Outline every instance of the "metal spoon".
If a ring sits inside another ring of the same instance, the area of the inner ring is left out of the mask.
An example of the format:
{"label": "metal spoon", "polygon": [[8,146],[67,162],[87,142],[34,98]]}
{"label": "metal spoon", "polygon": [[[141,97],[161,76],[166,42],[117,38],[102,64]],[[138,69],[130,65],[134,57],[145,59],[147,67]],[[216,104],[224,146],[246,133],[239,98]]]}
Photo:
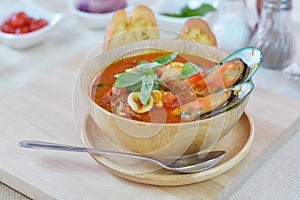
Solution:
{"label": "metal spoon", "polygon": [[105,150],[95,149],[59,144],[40,141],[19,141],[19,146],[26,148],[42,149],[55,150],[66,151],[81,152],[85,152],[97,154],[101,154],[119,156],[123,156],[133,158],[140,159],[148,161],[155,163],[168,170],[175,171],[183,173],[193,173],[202,171],[208,169],[216,164],[225,156],[226,152],[224,151],[212,151],[207,153],[186,155],[179,158],[172,162],[167,164],[159,160],[150,157],[137,154],[118,152],[111,151]]}

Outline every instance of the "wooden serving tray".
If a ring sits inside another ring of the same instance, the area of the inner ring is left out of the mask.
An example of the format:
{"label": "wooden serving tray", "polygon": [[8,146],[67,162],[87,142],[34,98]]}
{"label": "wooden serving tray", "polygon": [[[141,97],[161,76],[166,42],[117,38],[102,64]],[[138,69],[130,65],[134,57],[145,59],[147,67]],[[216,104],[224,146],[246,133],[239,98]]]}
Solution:
{"label": "wooden serving tray", "polygon": [[[130,159],[122,157],[103,156],[94,154],[91,154],[93,158],[106,168],[110,172],[116,175],[129,180],[141,183],[162,186],[175,186],[192,184],[211,179],[229,170],[234,167],[246,156],[250,149],[254,138],[254,133],[255,131],[252,119],[245,113],[244,113],[228,134],[219,142],[215,146],[213,150],[223,150],[227,152],[221,162],[209,169],[201,172],[186,174],[165,170],[151,163],[134,159]],[[84,125],[82,133],[85,145],[90,148],[103,149],[114,151],[123,151],[113,145],[105,135],[103,135],[101,131],[89,114],[84,121]]]}
{"label": "wooden serving tray", "polygon": [[237,165],[228,171],[212,179],[191,185],[168,187],[146,185],[126,180],[110,173],[87,154],[62,152],[29,150],[18,147],[18,141],[23,140],[34,139],[78,145],[83,145],[79,136],[74,130],[72,107],[72,89],[77,70],[82,58],[77,58],[50,72],[40,79],[12,94],[0,100],[0,180],[15,189],[34,199],[141,199],[145,198],[150,199],[224,199],[230,194],[286,141],[291,137],[300,126],[300,103],[256,87],[247,107],[247,111],[252,118],[255,126],[255,136],[250,150],[246,157]]}

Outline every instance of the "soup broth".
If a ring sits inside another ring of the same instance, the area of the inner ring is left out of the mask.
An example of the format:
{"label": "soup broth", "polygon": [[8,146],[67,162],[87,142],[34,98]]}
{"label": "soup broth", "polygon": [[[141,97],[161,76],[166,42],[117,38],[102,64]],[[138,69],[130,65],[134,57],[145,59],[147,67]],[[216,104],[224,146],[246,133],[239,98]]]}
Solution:
{"label": "soup broth", "polygon": [[[183,79],[180,75],[176,78],[172,79],[172,72],[166,72],[166,69],[171,69],[174,62],[174,71],[181,71],[176,69],[176,65],[183,66],[179,63],[183,63],[191,62],[201,67],[204,71],[217,64],[216,63],[200,57],[192,55],[179,54],[171,62],[160,66],[153,70],[159,81],[154,83],[153,89],[151,93],[151,99],[149,98],[147,103],[150,104],[153,98],[153,106],[148,111],[143,112],[144,107],[147,111],[147,106],[143,105],[137,97],[133,97],[135,95],[141,93],[141,88],[134,90],[130,87],[115,87],[114,85],[118,77],[124,75],[121,73],[134,71],[136,66],[141,63],[153,62],[156,58],[169,54],[165,52],[159,52],[157,53],[144,54],[121,59],[111,64],[98,74],[92,82],[91,86],[90,95],[94,102],[106,110],[120,116],[144,122],[165,123],[178,123],[186,121],[191,121],[181,117],[180,115],[174,113],[181,105],[193,101],[197,99],[197,95],[189,88],[185,88],[183,82],[187,80],[187,78]],[[190,77],[188,77],[188,81],[197,78],[198,72]],[[164,77],[167,77],[165,82],[160,80]],[[136,103],[137,109],[130,104]],[[147,75],[148,71],[143,72]],[[143,78],[140,82],[144,82]],[[128,98],[132,98],[132,101]]]}

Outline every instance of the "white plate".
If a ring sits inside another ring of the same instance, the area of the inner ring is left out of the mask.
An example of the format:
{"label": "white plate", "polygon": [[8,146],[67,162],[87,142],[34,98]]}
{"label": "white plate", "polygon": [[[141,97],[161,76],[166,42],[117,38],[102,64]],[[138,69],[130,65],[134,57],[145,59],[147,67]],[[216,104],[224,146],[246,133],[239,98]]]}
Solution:
{"label": "white plate", "polygon": [[35,31],[23,34],[10,34],[0,31],[0,39],[7,45],[15,48],[22,49],[31,47],[36,45],[40,43],[46,39],[50,32],[54,30],[55,27],[62,17],[62,15],[58,13],[54,13],[40,7],[30,0],[22,0],[13,6],[4,13],[0,14],[0,24],[7,20],[11,14],[21,11],[25,11],[27,15],[36,19],[42,18],[48,21],[48,25],[42,28]]}

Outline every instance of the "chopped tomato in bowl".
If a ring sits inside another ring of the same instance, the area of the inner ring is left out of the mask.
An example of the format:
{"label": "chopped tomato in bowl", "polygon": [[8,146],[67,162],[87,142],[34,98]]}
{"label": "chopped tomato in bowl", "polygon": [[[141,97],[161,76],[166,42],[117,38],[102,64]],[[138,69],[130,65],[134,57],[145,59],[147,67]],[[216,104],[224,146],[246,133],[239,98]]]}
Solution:
{"label": "chopped tomato in bowl", "polygon": [[1,26],[1,31],[5,33],[14,34],[23,34],[38,30],[48,25],[48,21],[42,18],[38,19],[33,18],[26,14],[26,12],[20,11],[21,12],[13,13]]}
{"label": "chopped tomato in bowl", "polygon": [[62,14],[52,12],[46,9],[41,7],[32,1],[28,0],[29,1],[20,1],[4,12],[0,14],[0,39],[5,44],[11,47],[19,49],[24,49],[35,46],[45,40],[54,29],[55,31],[55,27],[62,18]]}

